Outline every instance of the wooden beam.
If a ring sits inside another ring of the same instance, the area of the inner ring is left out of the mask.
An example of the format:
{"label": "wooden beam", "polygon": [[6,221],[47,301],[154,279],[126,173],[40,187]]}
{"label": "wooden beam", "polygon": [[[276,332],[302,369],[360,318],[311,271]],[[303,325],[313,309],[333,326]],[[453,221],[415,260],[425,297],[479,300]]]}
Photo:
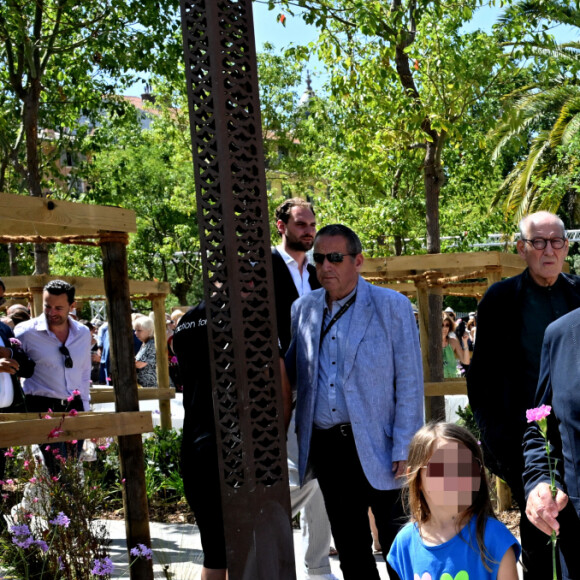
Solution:
{"label": "wooden beam", "polygon": [[137,231],[136,222],[136,213],[132,210],[122,208],[83,204],[52,199],[1,193],[0,198],[0,230],[3,235],[33,235],[60,236],[80,234],[85,235],[95,235],[102,231],[111,231],[133,233]]}
{"label": "wooden beam", "polygon": [[[105,287],[103,278],[73,276],[31,275],[29,276],[16,276],[3,278],[6,288],[7,293],[18,293],[27,294],[31,288],[43,288],[50,280],[57,279],[61,279],[75,286],[77,298],[93,296],[101,296],[105,297]],[[129,280],[129,291],[132,296],[144,295],[148,296],[153,294],[166,295],[171,292],[169,283],[164,282]]]}
{"label": "wooden beam", "polygon": [[425,382],[424,385],[425,396],[431,397],[435,396],[454,395],[467,395],[467,388],[465,379],[447,379],[440,382]]}
{"label": "wooden beam", "polygon": [[[75,417],[61,413],[53,413],[51,419],[41,418],[47,414],[30,413],[20,414],[0,414],[0,447],[4,448],[17,445],[26,445],[51,443],[92,438],[128,435],[137,435],[153,431],[153,426],[151,412],[137,412],[109,413],[80,413]],[[49,433],[56,429],[62,431],[61,435],[49,437]]]}
{"label": "wooden beam", "polygon": [[[138,390],[138,397],[139,401],[148,400],[168,400],[175,399],[175,388],[165,389],[143,388]],[[113,387],[94,387],[90,389],[91,403],[98,403],[96,404],[115,402],[115,393]]]}
{"label": "wooden beam", "polygon": [[[170,391],[169,365],[168,362],[168,350],[166,332],[165,301],[165,296],[155,296],[152,301],[154,324],[154,329],[156,356],[156,367],[158,390]],[[160,400],[160,410],[161,418],[160,425],[163,430],[167,430],[171,429],[171,411],[169,399]]]}
{"label": "wooden beam", "polygon": [[430,254],[406,256],[396,256],[381,258],[366,258],[361,269],[361,275],[368,275],[381,276],[388,280],[394,278],[417,275],[429,270],[435,270],[440,271],[442,276],[449,276],[481,270],[489,266],[502,267],[502,271],[506,272],[506,276],[523,271],[526,265],[524,261],[516,254],[510,254],[499,252],[469,252],[463,253]]}
{"label": "wooden beam", "polygon": [[[480,282],[458,283],[451,283],[442,285],[444,295],[449,296],[480,296],[484,294],[488,287],[487,282]],[[376,279],[372,276],[364,275],[365,279],[375,285],[391,289],[407,295],[414,295],[417,291],[415,284],[410,282],[392,283]]]}

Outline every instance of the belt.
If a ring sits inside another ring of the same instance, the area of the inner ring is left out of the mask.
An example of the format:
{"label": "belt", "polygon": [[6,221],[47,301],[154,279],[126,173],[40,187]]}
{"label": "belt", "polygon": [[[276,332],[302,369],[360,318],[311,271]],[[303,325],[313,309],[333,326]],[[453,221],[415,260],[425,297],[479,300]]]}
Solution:
{"label": "belt", "polygon": [[72,401],[69,401],[68,398],[61,399],[39,395],[26,394],[24,399],[28,402],[35,402],[41,405],[47,405],[47,409],[52,407],[54,411],[60,412],[75,408],[83,404],[80,395],[75,395]]}
{"label": "belt", "polygon": [[326,429],[314,426],[315,432],[320,435],[332,436],[347,437],[353,437],[352,424],[350,423],[341,423],[343,424],[338,424]]}

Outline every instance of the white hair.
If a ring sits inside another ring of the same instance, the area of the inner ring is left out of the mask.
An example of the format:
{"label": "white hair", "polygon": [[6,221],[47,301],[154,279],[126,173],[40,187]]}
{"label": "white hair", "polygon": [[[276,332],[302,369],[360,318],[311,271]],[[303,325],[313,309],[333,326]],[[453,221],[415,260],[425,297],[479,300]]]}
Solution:
{"label": "white hair", "polygon": [[550,212],[546,211],[539,211],[528,215],[521,219],[519,223],[520,236],[522,239],[526,239],[528,234],[530,224],[542,219],[552,219],[558,223],[562,230],[562,237],[566,238],[566,231],[565,226],[562,220],[556,215]]}
{"label": "white hair", "polygon": [[148,336],[152,337],[154,334],[154,322],[150,317],[146,316],[141,316],[136,318],[133,322],[133,330],[141,329],[148,333]]}

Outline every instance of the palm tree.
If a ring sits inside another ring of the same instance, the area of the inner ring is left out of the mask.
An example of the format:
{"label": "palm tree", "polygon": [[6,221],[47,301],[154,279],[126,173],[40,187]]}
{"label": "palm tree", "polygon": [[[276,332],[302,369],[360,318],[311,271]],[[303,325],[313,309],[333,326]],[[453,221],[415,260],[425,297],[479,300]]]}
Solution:
{"label": "palm tree", "polygon": [[[524,86],[505,97],[511,104],[500,124],[490,135],[495,144],[494,157],[502,155],[511,144],[524,142],[528,153],[518,161],[504,181],[495,199],[495,203],[505,202],[506,211],[518,220],[525,214],[542,209],[555,212],[561,204],[565,194],[553,195],[543,195],[541,179],[568,171],[567,164],[562,162],[561,149],[570,145],[580,129],[580,42],[570,42],[559,44],[549,35],[540,34],[527,40],[525,47],[537,63],[547,65],[540,81]],[[523,19],[533,24],[548,22],[555,25],[564,24],[575,26],[580,34],[580,12],[558,2],[547,2],[525,1],[513,6],[504,17],[504,23],[512,23],[518,19]],[[566,194],[575,198],[575,189],[569,188]]]}

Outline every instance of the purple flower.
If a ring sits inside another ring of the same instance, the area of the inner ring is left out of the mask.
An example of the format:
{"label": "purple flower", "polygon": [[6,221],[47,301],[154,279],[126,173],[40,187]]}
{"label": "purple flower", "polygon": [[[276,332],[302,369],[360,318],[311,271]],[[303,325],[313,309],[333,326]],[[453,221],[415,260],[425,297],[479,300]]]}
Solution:
{"label": "purple flower", "polygon": [[70,523],[70,519],[63,512],[59,512],[59,513],[53,520],[49,520],[49,524],[50,523],[54,525],[66,527],[67,529]]}
{"label": "purple flower", "polygon": [[24,524],[25,525],[15,525],[11,526],[10,530],[12,534],[16,536],[25,535],[30,535],[31,533],[28,525]]}
{"label": "purple flower", "polygon": [[16,346],[14,347],[22,348],[22,344],[20,340],[14,337],[9,339],[10,344]]}
{"label": "purple flower", "polygon": [[111,575],[114,571],[114,564],[110,558],[106,557],[104,558],[95,560],[93,568],[91,571],[92,574],[96,576],[102,576]]}
{"label": "purple flower", "polygon": [[47,543],[43,540],[36,540],[34,543],[40,548],[42,552],[46,553],[48,551],[49,547]]}
{"label": "purple flower", "polygon": [[34,542],[32,536],[26,536],[28,537],[20,536],[15,536],[12,541],[15,545],[23,549],[26,549],[30,547]]}
{"label": "purple flower", "polygon": [[550,414],[551,410],[551,406],[547,405],[541,405],[540,407],[526,410],[526,414],[527,422],[530,423],[535,421],[539,421],[545,418]]}
{"label": "purple flower", "polygon": [[143,543],[138,544],[130,550],[130,554],[135,557],[142,557],[148,559],[146,560],[151,560],[153,554],[151,549],[144,545]]}
{"label": "purple flower", "polygon": [[26,549],[35,542],[34,541],[29,528],[28,525],[16,525],[9,528],[13,536],[12,542],[17,546],[22,549]]}

